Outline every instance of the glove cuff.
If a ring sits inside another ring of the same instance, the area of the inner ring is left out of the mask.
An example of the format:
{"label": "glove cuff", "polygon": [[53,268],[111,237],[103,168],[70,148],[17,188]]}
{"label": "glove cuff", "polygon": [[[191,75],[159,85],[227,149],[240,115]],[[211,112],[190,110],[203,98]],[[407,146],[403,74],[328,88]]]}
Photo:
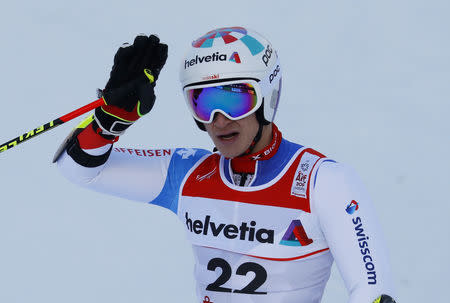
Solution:
{"label": "glove cuff", "polygon": [[96,108],[94,116],[95,121],[102,131],[102,134],[105,135],[119,136],[123,134],[128,127],[135,122],[129,121],[121,120],[116,117],[111,115],[103,110],[101,106],[100,108]]}

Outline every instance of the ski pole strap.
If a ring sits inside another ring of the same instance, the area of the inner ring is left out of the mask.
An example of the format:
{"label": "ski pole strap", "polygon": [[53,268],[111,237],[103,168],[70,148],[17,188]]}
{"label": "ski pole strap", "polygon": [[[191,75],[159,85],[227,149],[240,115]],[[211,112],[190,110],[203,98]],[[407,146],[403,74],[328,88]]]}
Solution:
{"label": "ski pole strap", "polygon": [[[75,128],[71,132],[57,150],[53,159],[54,164],[66,150],[69,156],[70,155],[75,162],[85,167],[96,167],[104,164],[107,160],[111,152],[113,143],[117,141],[118,137],[103,135],[97,131],[102,131],[95,123],[93,116],[92,114],[85,119]],[[78,137],[88,130],[87,139],[88,141],[90,136],[95,136],[97,141],[100,141],[100,146],[111,144],[111,146],[105,154],[96,156],[87,153],[82,149],[87,147],[85,145],[86,137],[80,138]]]}

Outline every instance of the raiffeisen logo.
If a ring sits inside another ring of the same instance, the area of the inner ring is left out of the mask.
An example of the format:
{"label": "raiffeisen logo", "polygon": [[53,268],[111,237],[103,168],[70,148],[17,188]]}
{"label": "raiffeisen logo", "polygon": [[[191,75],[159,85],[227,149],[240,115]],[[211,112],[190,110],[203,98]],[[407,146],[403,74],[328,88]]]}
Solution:
{"label": "raiffeisen logo", "polygon": [[185,69],[189,67],[193,66],[200,63],[207,62],[223,61],[227,61],[227,55],[225,54],[221,54],[218,52],[216,52],[210,55],[198,57],[200,56],[196,55],[196,57],[189,60],[185,60]]}
{"label": "raiffeisen logo", "polygon": [[354,200],[352,200],[347,206],[346,208],[346,212],[349,214],[353,214],[355,211],[359,209],[359,207],[358,203]]}
{"label": "raiffeisen logo", "polygon": [[246,29],[241,27],[228,27],[226,28],[222,28],[210,31],[203,36],[199,38],[192,43],[192,46],[198,48],[207,48],[212,47],[216,39],[221,39],[225,44],[229,44],[237,42],[243,43],[249,50],[253,56],[258,54],[264,50],[265,48],[257,39],[248,34]]}
{"label": "raiffeisen logo", "polygon": [[256,241],[262,243],[274,244],[274,230],[261,228],[256,228],[256,222],[252,221],[249,223],[243,222],[238,226],[233,224],[219,223],[214,222],[208,214],[203,220],[204,221],[190,219],[187,211],[185,214],[187,228],[190,232],[194,232],[196,234],[211,235],[215,237],[223,236],[228,239],[237,239],[245,241]]}

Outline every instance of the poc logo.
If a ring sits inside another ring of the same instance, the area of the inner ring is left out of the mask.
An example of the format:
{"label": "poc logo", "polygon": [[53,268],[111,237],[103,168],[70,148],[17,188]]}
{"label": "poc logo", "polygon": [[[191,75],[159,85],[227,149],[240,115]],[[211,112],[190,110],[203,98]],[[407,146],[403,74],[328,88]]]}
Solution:
{"label": "poc logo", "polygon": [[272,82],[277,76],[280,71],[280,67],[278,64],[277,66],[270,76],[269,77],[269,82],[272,83]]}
{"label": "poc logo", "polygon": [[271,45],[267,45],[267,46],[264,53],[262,57],[262,60],[265,64],[267,68],[268,64],[268,63],[272,55],[273,51],[273,49],[269,46]]}

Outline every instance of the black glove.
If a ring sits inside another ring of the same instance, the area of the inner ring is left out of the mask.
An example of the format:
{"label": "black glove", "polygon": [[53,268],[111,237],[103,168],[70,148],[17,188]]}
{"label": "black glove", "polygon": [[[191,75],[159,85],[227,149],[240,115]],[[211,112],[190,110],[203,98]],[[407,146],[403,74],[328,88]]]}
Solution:
{"label": "black glove", "polygon": [[395,303],[394,299],[388,295],[383,294],[373,301],[373,303]]}
{"label": "black glove", "polygon": [[148,113],[152,108],[156,98],[154,92],[155,83],[163,66],[166,62],[168,49],[167,45],[160,42],[159,38],[153,35],[149,36],[140,35],[135,38],[133,45],[124,44],[116,53],[114,59],[114,64],[111,71],[109,79],[104,89],[99,91],[106,104],[100,107],[95,110],[95,123],[94,128],[99,127],[99,133],[108,136],[116,136],[120,135],[132,124],[142,116]]}

